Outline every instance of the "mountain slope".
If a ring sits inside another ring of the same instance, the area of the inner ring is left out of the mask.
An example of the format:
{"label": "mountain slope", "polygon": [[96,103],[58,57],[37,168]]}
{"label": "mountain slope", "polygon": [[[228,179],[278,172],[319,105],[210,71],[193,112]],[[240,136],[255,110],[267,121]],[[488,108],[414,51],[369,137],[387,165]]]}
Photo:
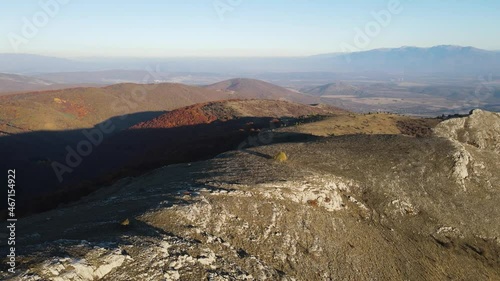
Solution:
{"label": "mountain slope", "polygon": [[[500,278],[500,209],[497,204],[500,199],[500,155],[491,148],[491,142],[498,144],[498,134],[490,140],[484,121],[491,120],[497,128],[500,114],[477,111],[463,119],[450,119],[437,126],[436,135],[423,138],[381,135],[371,136],[354,135],[278,144],[225,153],[208,161],[164,167],[136,179],[126,179],[72,206],[23,219],[18,222],[18,240],[23,246],[18,254],[19,272],[15,278],[2,272],[4,280],[60,279],[65,280],[186,280],[218,279],[245,280],[443,280],[495,280]],[[453,129],[472,135],[476,144],[488,139],[487,146],[477,146],[454,134]],[[288,162],[278,163],[268,158],[280,151],[286,151]]]}

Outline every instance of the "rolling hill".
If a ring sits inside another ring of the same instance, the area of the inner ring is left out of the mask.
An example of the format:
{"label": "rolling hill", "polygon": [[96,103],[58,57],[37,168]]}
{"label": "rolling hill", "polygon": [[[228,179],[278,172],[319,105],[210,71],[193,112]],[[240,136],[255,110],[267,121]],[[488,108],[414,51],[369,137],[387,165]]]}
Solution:
{"label": "rolling hill", "polygon": [[0,130],[5,134],[43,130],[63,130],[93,127],[97,124],[114,117],[122,115],[120,129],[128,127],[146,119],[125,118],[128,114],[143,112],[163,112],[189,105],[203,102],[238,98],[243,99],[263,98],[272,99],[285,99],[297,102],[305,102],[310,101],[308,97],[287,90],[278,86],[255,80],[245,81],[236,88],[241,91],[236,94],[228,91],[217,90],[215,86],[205,88],[172,83],[152,84],[118,84],[99,88],[93,87],[84,87],[60,90],[18,94],[0,97],[0,105],[3,109],[0,113]]}
{"label": "rolling hill", "polygon": [[319,103],[319,99],[296,92],[261,80],[241,78],[232,79],[205,86],[205,88],[221,92],[225,92],[229,94],[234,98],[245,98],[266,99],[285,100],[293,102],[305,103],[306,104]]}

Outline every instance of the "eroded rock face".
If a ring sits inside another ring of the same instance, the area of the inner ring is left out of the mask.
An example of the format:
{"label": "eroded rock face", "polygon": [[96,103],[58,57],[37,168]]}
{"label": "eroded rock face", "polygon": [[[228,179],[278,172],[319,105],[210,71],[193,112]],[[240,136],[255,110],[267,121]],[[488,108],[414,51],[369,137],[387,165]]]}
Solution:
{"label": "eroded rock face", "polygon": [[500,113],[489,112],[484,110],[476,109],[467,117],[450,119],[442,122],[434,129],[437,135],[482,149],[495,151],[496,153],[500,153]]}
{"label": "eroded rock face", "polygon": [[[19,242],[26,246],[20,256],[19,274],[10,280],[118,280],[445,280],[500,279],[500,156],[495,149],[498,136],[485,131],[489,126],[482,126],[482,119],[491,117],[490,113],[483,112],[469,120],[449,120],[438,126],[435,133],[442,137],[413,138],[404,136],[366,135],[331,137],[308,142],[275,144],[246,150],[225,153],[209,161],[165,167],[138,178],[124,180],[79,204],[28,218],[19,221]],[[289,157],[286,162],[279,163],[271,159],[278,151],[285,151]],[[125,218],[130,218],[130,225],[125,229],[118,224]]]}
{"label": "eroded rock face", "polygon": [[479,175],[478,179],[480,179],[481,171],[484,170],[485,162],[489,162],[491,159],[495,159],[500,153],[500,114],[477,109],[472,111],[468,117],[450,119],[442,122],[435,127],[434,131],[437,136],[443,137],[451,141],[456,149],[452,156],[454,162],[453,175],[457,182],[465,189],[467,180],[471,174]]}

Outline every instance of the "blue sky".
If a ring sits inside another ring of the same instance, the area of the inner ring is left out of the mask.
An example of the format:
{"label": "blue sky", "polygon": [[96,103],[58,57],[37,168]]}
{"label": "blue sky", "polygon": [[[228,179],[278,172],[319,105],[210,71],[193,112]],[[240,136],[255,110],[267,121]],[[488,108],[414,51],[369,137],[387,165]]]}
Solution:
{"label": "blue sky", "polygon": [[[414,46],[424,47],[443,44],[468,45],[491,50],[500,50],[500,1],[494,0],[363,0],[351,1],[329,0],[173,0],[167,1],[133,0],[7,0],[0,2],[0,53],[28,53],[68,57],[158,57],[213,56],[299,56],[342,51],[345,44],[361,50],[387,47]],[[22,35],[26,20],[33,25],[37,14],[42,21],[44,12],[49,20],[27,36]],[[66,4],[58,4],[59,10],[49,16],[40,3],[57,3],[55,1],[70,1]],[[384,27],[374,17],[372,12],[388,11],[392,18]],[[355,39],[360,29],[369,39],[361,45],[357,44]],[[379,30],[373,29],[372,35],[367,35],[366,28],[374,22],[380,26]],[[399,2],[398,14],[390,12],[387,5]]]}

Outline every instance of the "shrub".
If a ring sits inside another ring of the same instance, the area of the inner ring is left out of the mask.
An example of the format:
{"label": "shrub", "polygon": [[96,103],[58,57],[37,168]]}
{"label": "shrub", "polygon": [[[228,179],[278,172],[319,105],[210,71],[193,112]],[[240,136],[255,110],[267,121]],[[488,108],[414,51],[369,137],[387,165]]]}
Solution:
{"label": "shrub", "polygon": [[122,227],[123,225],[125,227],[130,225],[130,222],[128,218],[126,219],[120,223]]}
{"label": "shrub", "polygon": [[279,162],[284,162],[288,160],[288,158],[285,152],[282,151],[278,153],[272,158],[275,160]]}

